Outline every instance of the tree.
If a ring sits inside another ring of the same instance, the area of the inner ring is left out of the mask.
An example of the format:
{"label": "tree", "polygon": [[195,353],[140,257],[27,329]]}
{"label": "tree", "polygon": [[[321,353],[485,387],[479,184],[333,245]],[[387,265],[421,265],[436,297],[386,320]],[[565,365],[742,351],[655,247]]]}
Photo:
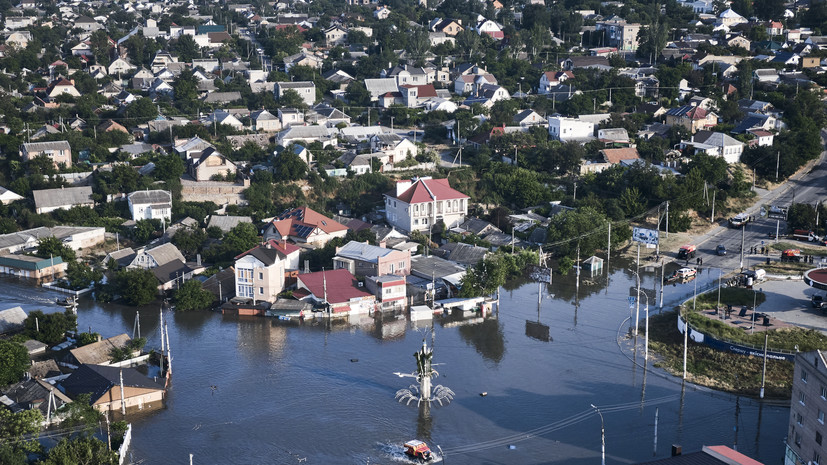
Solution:
{"label": "tree", "polygon": [[200,56],[200,48],[192,36],[187,34],[181,34],[178,38],[173,48],[178,53],[180,62],[190,63],[192,59]]}
{"label": "tree", "polygon": [[[183,70],[173,82],[172,86],[173,88],[176,101],[187,100],[196,100],[198,95],[197,88],[198,82],[191,70]],[[184,37],[190,37],[185,35]]]}
{"label": "tree", "polygon": [[101,281],[103,274],[99,271],[93,270],[90,266],[85,263],[76,261],[71,261],[68,265],[66,274],[66,278],[71,289],[76,290],[84,289],[90,286],[94,282]]}
{"label": "tree", "polygon": [[133,239],[139,243],[145,243],[150,240],[155,232],[160,230],[161,226],[161,221],[156,219],[149,219],[145,220],[138,220],[132,232]]}
{"label": "tree", "polygon": [[22,345],[18,343],[6,340],[0,340],[0,386],[4,386],[19,381],[30,366],[30,362],[27,349]]}
{"label": "tree", "polygon": [[96,30],[98,31],[93,32],[89,39],[91,48],[95,58],[96,62],[105,66],[110,63],[109,57],[109,53],[111,46],[107,32],[103,29]]}
{"label": "tree", "polygon": [[307,108],[307,105],[303,99],[296,90],[292,89],[286,89],[281,95],[278,100],[278,102],[282,107],[291,108],[296,108],[302,110]]}
{"label": "tree", "polygon": [[[40,450],[40,445],[37,440],[35,435],[40,432],[40,426],[43,421],[42,415],[38,409],[23,410],[17,413],[13,413],[9,410],[4,408],[0,410],[0,437],[4,439],[4,443],[0,450],[0,462],[5,464],[10,462],[5,461],[3,456],[7,454],[13,456],[21,453],[36,452]],[[31,438],[33,434],[35,437]]]}
{"label": "tree", "polygon": [[125,302],[130,305],[139,306],[147,304],[155,299],[157,294],[158,281],[154,274],[149,270],[141,269],[125,269],[117,271],[114,280],[115,287]]}
{"label": "tree", "polygon": [[53,236],[39,239],[38,247],[36,255],[42,258],[54,258],[61,257],[64,262],[70,262],[76,260],[76,255],[74,250],[67,246],[59,239]]}
{"label": "tree", "polygon": [[288,148],[282,151],[274,161],[274,167],[277,174],[280,179],[286,181],[293,181],[303,179],[307,173],[307,164],[288,147]]}
{"label": "tree", "polygon": [[644,58],[654,58],[653,61],[657,60],[666,44],[668,37],[668,32],[667,25],[662,22],[657,22],[645,28],[641,28],[638,34],[639,48],[638,46],[637,55]]}
{"label": "tree", "polygon": [[214,300],[213,294],[203,289],[199,281],[195,280],[189,280],[180,286],[173,294],[173,300],[176,310],[186,311],[193,310],[205,310],[209,308]]}
{"label": "tree", "polygon": [[255,226],[250,223],[240,223],[231,229],[224,237],[224,245],[234,256],[249,250],[257,245],[259,241],[258,237],[258,233]]}
{"label": "tree", "polygon": [[158,115],[158,109],[151,99],[144,97],[139,97],[129,104],[126,110],[129,118],[134,119],[136,124],[143,124],[157,117]]}
{"label": "tree", "polygon": [[345,93],[345,97],[350,104],[365,107],[369,106],[371,103],[371,96],[364,84],[360,81],[352,81],[347,87]]}
{"label": "tree", "polygon": [[108,450],[107,444],[93,436],[78,436],[71,438],[64,438],[55,446],[49,450],[44,460],[38,463],[45,465],[91,464],[99,465],[114,465],[118,463],[118,459],[117,452]]}
{"label": "tree", "polygon": [[785,3],[783,0],[755,0],[753,3],[754,14],[760,18],[758,19],[767,20],[779,20],[783,18]]}
{"label": "tree", "polygon": [[28,317],[24,321],[24,334],[30,338],[37,340],[50,345],[53,345],[63,341],[65,333],[69,331],[74,331],[77,327],[77,317],[68,308],[65,312],[45,314],[40,310],[30,312]]}
{"label": "tree", "polygon": [[98,341],[101,337],[99,333],[93,332],[95,333],[89,332],[78,333],[76,340],[76,346],[80,347],[94,343]]}

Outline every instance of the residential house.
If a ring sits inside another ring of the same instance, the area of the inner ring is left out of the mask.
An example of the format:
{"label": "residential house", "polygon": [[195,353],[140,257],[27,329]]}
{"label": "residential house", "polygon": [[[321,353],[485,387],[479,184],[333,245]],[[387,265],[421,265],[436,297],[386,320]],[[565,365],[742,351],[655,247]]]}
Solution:
{"label": "residential house", "polygon": [[295,125],[303,125],[305,121],[304,120],[304,113],[294,108],[279,108],[278,111],[278,117],[282,128],[288,128]]}
{"label": "residential house", "polygon": [[481,17],[477,24],[474,28],[478,33],[479,35],[486,34],[492,38],[496,40],[500,40],[504,38],[504,33],[501,25],[491,20]]}
{"label": "residential house", "polygon": [[607,57],[599,56],[572,56],[562,61],[562,66],[565,70],[584,69],[595,69],[603,71],[608,71],[612,69]]}
{"label": "residential house", "polygon": [[602,160],[597,162],[585,162],[581,165],[580,170],[581,175],[588,173],[595,173],[600,172],[613,166],[630,164],[641,160],[637,149],[633,147],[624,147],[622,148],[610,148],[599,150]]}
{"label": "residential house", "polygon": [[767,114],[752,112],[748,112],[745,116],[743,120],[741,120],[731,132],[734,134],[742,134],[751,129],[775,130],[783,127],[781,121],[771,114]]}
{"label": "residential house", "polygon": [[771,38],[775,36],[783,34],[784,28],[783,24],[779,21],[770,21],[766,28],[767,34]]}
{"label": "residential house", "polygon": [[34,256],[22,255],[0,254],[0,274],[6,274],[22,278],[41,279],[47,278],[52,280],[66,271],[68,263],[64,262],[61,257],[42,258]]}
{"label": "residential house", "polygon": [[450,228],[464,221],[468,208],[468,202],[470,197],[450,187],[448,179],[433,179],[429,177],[422,177],[409,180],[397,181],[394,191],[385,194],[386,219],[390,225],[404,231],[427,231],[436,222],[443,221],[446,227]]}
{"label": "residential house", "polygon": [[429,22],[429,30],[435,32],[440,32],[452,37],[455,36],[464,29],[462,25],[462,20],[456,19],[458,20],[449,19],[435,18]]}
{"label": "residential house", "polygon": [[387,275],[406,276],[410,273],[410,262],[411,254],[409,250],[404,251],[386,248],[382,242],[380,247],[355,241],[351,241],[341,247],[337,247],[333,262],[333,269],[347,269],[355,275],[364,276],[383,276]]}
{"label": "residential house", "polygon": [[97,126],[96,130],[103,133],[113,131],[119,131],[129,135],[129,131],[122,125],[110,119]]}
{"label": "residential house", "polygon": [[511,121],[523,127],[528,126],[540,125],[547,121],[541,115],[530,109],[529,109],[518,112]]}
{"label": "residential house", "polygon": [[51,142],[38,142],[21,144],[19,152],[21,158],[24,162],[28,162],[32,159],[38,156],[44,155],[50,158],[58,169],[62,164],[68,167],[72,165],[71,147],[67,141],[53,141]]}
{"label": "residential house", "polygon": [[464,243],[454,243],[452,242],[444,245],[434,252],[446,259],[459,265],[466,268],[476,265],[488,255],[489,251],[487,248]]}
{"label": "residential house", "polygon": [[166,243],[159,246],[149,249],[144,248],[137,251],[134,258],[127,266],[129,268],[141,268],[151,270],[175,262],[185,263],[186,260],[176,246],[170,243]]}
{"label": "residential house", "polygon": [[685,128],[693,134],[699,130],[712,127],[718,124],[718,118],[715,113],[702,108],[689,105],[685,105],[680,107],[671,109],[666,112],[666,124],[672,126],[681,126]]}
{"label": "residential house", "polygon": [[51,98],[55,98],[60,95],[64,94],[75,97],[80,97],[81,93],[75,88],[74,80],[69,80],[61,77],[49,84],[46,90],[46,95]]}
{"label": "residential house", "polygon": [[737,25],[747,23],[748,20],[734,11],[730,8],[726,9],[728,10],[723,11],[718,15],[718,19],[716,21],[716,25],[723,26],[728,30]]}
{"label": "residential house", "polygon": [[689,142],[683,141],[681,143],[682,148],[689,148],[693,149],[695,153],[703,152],[711,156],[723,157],[726,162],[731,164],[739,162],[744,147],[743,143],[723,133],[702,130],[694,134]]}
{"label": "residential house", "polygon": [[265,109],[251,112],[251,119],[253,123],[253,129],[258,132],[276,132],[282,129],[282,125],[278,117]]}
{"label": "residential house", "polygon": [[482,74],[467,74],[459,75],[454,81],[454,92],[461,95],[469,94],[476,95],[482,86],[490,84],[497,85],[497,80],[493,74],[483,72]]}
{"label": "residential house", "polygon": [[814,464],[821,464],[827,457],[827,445],[823,439],[824,424],[827,411],[827,352],[820,350],[796,353],[794,371],[792,382],[792,393],[790,405],[789,427],[786,437],[785,465]]}
{"label": "residential house", "polygon": [[287,210],[270,222],[265,228],[262,235],[264,240],[290,240],[297,243],[304,243],[322,247],[335,237],[343,238],[347,233],[348,227],[307,207],[300,207],[292,210]]}
{"label": "residential house", "polygon": [[197,136],[194,136],[187,140],[176,140],[174,151],[186,161],[190,159],[200,157],[203,152],[208,148],[215,148],[212,144],[204,140]]}
{"label": "residential house", "polygon": [[596,22],[596,31],[605,31],[608,46],[617,46],[620,51],[628,52],[631,51],[636,51],[638,47],[638,35],[642,26],[637,23],[628,23],[623,19],[613,16],[605,20]]}
{"label": "residential house", "polygon": [[387,19],[390,15],[391,11],[388,7],[384,6],[377,6],[373,13],[374,18],[379,20],[383,20]]}
{"label": "residential house", "polygon": [[389,93],[393,93],[398,91],[398,85],[395,78],[376,78],[374,79],[365,79],[364,83],[367,90],[371,95],[371,101],[376,102],[382,96]]}
{"label": "residential house", "polygon": [[595,126],[593,122],[581,120],[577,118],[571,118],[558,115],[553,115],[548,118],[548,130],[550,137],[561,142],[578,141],[585,141],[594,137],[594,130]]}
{"label": "residential house", "polygon": [[276,138],[277,144],[285,147],[295,143],[310,144],[316,141],[320,142],[324,148],[325,147],[336,144],[336,130],[322,126],[292,126],[277,133]]}
{"label": "residential house", "polygon": [[248,223],[252,224],[252,219],[247,216],[214,215],[210,215],[208,225],[207,223],[207,228],[216,227],[224,233],[228,232],[235,227],[242,223]]}
{"label": "residential house", "polygon": [[4,335],[23,331],[24,327],[24,322],[28,316],[21,306],[16,306],[6,309],[0,310],[0,335]]}
{"label": "residential house", "polygon": [[281,99],[285,91],[292,90],[296,92],[302,99],[302,100],[306,105],[311,106],[316,102],[316,91],[315,84],[311,81],[298,81],[294,82],[276,82],[274,92],[277,99]]}
{"label": "residential house", "polygon": [[0,186],[0,204],[7,205],[18,200],[24,199],[24,197],[10,190]]}
{"label": "residential house", "polygon": [[41,227],[0,235],[0,253],[15,253],[36,248],[40,239],[51,237],[57,238],[66,246],[76,251],[84,248],[93,247],[104,242],[105,229],[101,227],[56,226],[51,228]]}
{"label": "residential house", "polygon": [[127,59],[118,57],[111,62],[107,69],[107,73],[111,76],[118,76],[123,75],[130,74],[132,70],[136,69],[136,67],[130,63]]}
{"label": "residential house", "polygon": [[336,24],[329,27],[323,31],[325,39],[325,42],[328,47],[345,44],[347,42],[348,32],[346,28],[338,24]]}
{"label": "residential house", "polygon": [[32,39],[32,35],[30,31],[13,31],[5,35],[5,44],[10,47],[13,47],[19,50],[22,50],[26,48],[28,44]]}
{"label": "residential house", "polygon": [[[126,333],[104,339],[100,339],[96,342],[69,350],[69,354],[64,358],[65,362],[76,367],[84,364],[109,365],[113,363],[110,353],[114,350],[118,350],[127,348],[132,340]],[[137,356],[137,353],[132,354]]]}
{"label": "residential house", "polygon": [[[309,167],[313,164],[313,156],[311,152],[305,147],[299,144],[291,144],[293,154],[297,156]],[[283,151],[278,153],[280,157]]]}
{"label": "residential house", "polygon": [[821,58],[819,57],[801,57],[801,67],[805,69],[810,68],[817,68],[821,66],[820,62]]}
{"label": "residential house", "polygon": [[339,109],[332,107],[326,103],[320,103],[313,106],[307,114],[305,120],[310,124],[323,124],[331,128],[343,123],[349,126],[351,122],[351,118]]}
{"label": "residential house", "polygon": [[67,210],[75,206],[94,207],[95,203],[92,197],[92,188],[89,186],[81,186],[77,187],[64,187],[52,189],[34,190],[33,195],[37,214],[48,213],[60,209]]}
{"label": "residential house", "polygon": [[127,199],[130,212],[134,221],[149,219],[156,219],[168,222],[171,222],[172,196],[169,191],[161,190],[145,190],[143,191],[136,191],[128,194]]}
{"label": "residential house", "polygon": [[436,98],[437,94],[435,88],[430,84],[426,85],[403,85],[399,87],[399,91],[401,94],[403,102],[409,108],[413,108],[421,106],[426,101],[432,98]]}
{"label": "residential house", "polygon": [[750,140],[749,143],[750,146],[772,146],[774,141],[774,133],[761,129],[749,129],[745,132],[754,136],[754,139]]}
{"label": "residential house", "polygon": [[92,18],[82,15],[75,18],[74,25],[73,27],[81,29],[87,32],[93,32],[98,30],[103,29],[103,26]]}
{"label": "residential house", "polygon": [[489,108],[498,101],[505,100],[509,100],[511,97],[510,93],[503,87],[496,84],[484,84],[478,89],[477,97],[484,99],[486,101],[482,104]]}
{"label": "residential house", "polygon": [[547,71],[542,74],[539,81],[538,89],[538,93],[543,94],[548,94],[552,88],[556,87],[568,80],[574,78],[574,73],[571,71]]}
{"label": "residential house", "polygon": [[766,84],[770,84],[779,82],[780,78],[776,69],[772,68],[773,69],[757,69],[753,71],[753,79],[759,83]]}
{"label": "residential house", "polygon": [[388,163],[393,164],[411,158],[415,157],[418,152],[416,145],[408,139],[402,137],[395,133],[390,133],[386,134],[379,134],[372,136],[370,140],[372,152],[382,152],[389,157]]}
{"label": "residential house", "polygon": [[[684,454],[680,446],[673,446],[672,451],[672,456],[652,461],[643,462],[641,465],[682,465],[686,464],[701,465],[765,465],[758,461],[731,448],[723,445],[716,446],[703,446],[700,451]],[[790,461],[786,463],[790,465]]]}
{"label": "residential house", "polygon": [[372,293],[383,309],[405,305],[407,296],[406,293],[406,278],[403,276],[385,275],[387,276],[370,276],[365,278],[365,284],[368,291]]}
{"label": "residential house", "polygon": [[198,181],[206,181],[211,180],[215,175],[224,178],[230,177],[234,178],[237,171],[237,167],[235,163],[219,152],[213,147],[208,147],[203,151],[199,157],[189,159],[188,172],[192,178]]}
{"label": "residential house", "polygon": [[324,61],[322,58],[302,51],[303,52],[283,58],[283,63],[287,72],[294,66],[307,66],[316,69],[321,69],[323,65]]}
{"label": "residential house", "polygon": [[[66,411],[65,406],[73,401],[49,382],[34,377],[9,385],[4,391],[4,395],[0,396],[0,402],[13,412],[18,412],[22,410],[38,410],[47,423],[60,421],[56,417]],[[30,340],[23,343],[24,347],[29,344],[42,344],[44,353],[46,346],[38,341]],[[53,360],[48,360],[53,364],[57,376],[61,374]],[[57,409],[61,409],[59,415]]]}
{"label": "residential house", "polygon": [[345,269],[335,269],[337,270],[324,271],[298,275],[297,280],[298,291],[294,291],[294,297],[305,299],[310,299],[326,307],[326,311],[330,315],[341,316],[359,314],[367,314],[375,308],[375,297],[370,293],[364,290],[357,282],[352,273]]}
{"label": "residential house", "polygon": [[206,123],[210,125],[215,124],[220,124],[229,126],[236,130],[242,130],[244,127],[243,123],[237,118],[233,114],[223,110],[216,110],[209,114],[206,119]]}
{"label": "residential house", "polygon": [[165,378],[150,378],[133,368],[126,368],[98,365],[89,365],[83,364],[61,383],[63,390],[71,397],[76,397],[81,394],[91,394],[90,404],[96,409],[102,412],[116,412],[122,409],[133,410],[139,410],[162,407],[165,396]]}
{"label": "residential house", "polygon": [[235,293],[236,297],[251,299],[255,301],[263,301],[274,302],[285,287],[285,279],[287,270],[299,270],[299,247],[283,241],[267,240],[263,243],[235,257]]}

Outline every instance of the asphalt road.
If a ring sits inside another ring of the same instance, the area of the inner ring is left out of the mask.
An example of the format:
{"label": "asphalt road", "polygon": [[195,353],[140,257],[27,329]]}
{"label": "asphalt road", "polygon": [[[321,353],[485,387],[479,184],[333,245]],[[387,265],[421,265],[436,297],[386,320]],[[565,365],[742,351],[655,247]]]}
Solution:
{"label": "asphalt road", "polygon": [[[827,151],[821,153],[820,158],[809,164],[783,184],[772,191],[757,189],[759,197],[753,206],[745,212],[755,219],[741,228],[730,228],[726,220],[719,221],[719,226],[697,238],[698,257],[703,257],[703,265],[735,271],[766,260],[758,254],[749,254],[750,248],[770,245],[776,240],[772,237],[778,230],[783,237],[787,230],[787,221],[767,218],[764,206],[773,205],[787,207],[794,202],[815,204],[827,198],[827,184],[824,179],[824,175],[827,170]],[[727,253],[724,257],[716,255],[716,247],[721,243],[727,248]],[[775,252],[771,257],[778,258],[780,253]],[[744,255],[740,253],[742,243],[744,247]],[[823,130],[822,135],[823,140],[827,135]],[[675,256],[678,251],[669,251]]]}

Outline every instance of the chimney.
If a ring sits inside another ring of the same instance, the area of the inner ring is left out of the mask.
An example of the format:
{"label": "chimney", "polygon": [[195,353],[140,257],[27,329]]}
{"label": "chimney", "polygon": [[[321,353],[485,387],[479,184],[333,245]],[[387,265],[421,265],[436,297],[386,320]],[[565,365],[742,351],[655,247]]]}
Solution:
{"label": "chimney", "polygon": [[97,336],[97,342],[101,342],[102,340],[101,336],[99,333]]}
{"label": "chimney", "polygon": [[386,242],[387,241],[384,240],[380,241],[379,244],[378,244],[380,248],[387,248],[386,246]]}
{"label": "chimney", "polygon": [[677,444],[673,444],[671,450],[671,456],[674,457],[682,455],[682,446]]}

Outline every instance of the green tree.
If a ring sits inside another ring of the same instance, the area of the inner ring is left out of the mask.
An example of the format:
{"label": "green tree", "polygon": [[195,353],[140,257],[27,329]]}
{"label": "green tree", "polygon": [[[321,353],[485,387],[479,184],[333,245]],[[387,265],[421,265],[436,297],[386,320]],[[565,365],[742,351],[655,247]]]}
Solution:
{"label": "green tree", "polygon": [[152,302],[156,297],[159,283],[156,277],[150,270],[140,269],[124,269],[116,272],[114,282],[115,288],[127,304],[135,306],[141,306]]}
{"label": "green tree", "polygon": [[135,120],[135,124],[143,124],[157,117],[158,115],[158,109],[151,99],[144,97],[139,97],[129,104],[126,110],[128,117]]}
{"label": "green tree", "polygon": [[[6,450],[9,455],[16,455],[20,453],[35,452],[40,451],[40,445],[36,438],[36,434],[40,432],[40,426],[44,420],[42,415],[38,409],[23,410],[17,413],[13,413],[9,410],[5,408],[0,409],[0,436],[4,441],[3,446],[0,446],[0,451]],[[0,459],[4,455],[0,452]],[[35,434],[35,438],[30,437]],[[9,462],[3,461],[4,464]]]}
{"label": "green tree", "polygon": [[197,90],[198,82],[191,70],[183,70],[173,82],[172,86],[173,88],[176,101],[189,101],[196,100],[198,95]]}
{"label": "green tree", "polygon": [[6,340],[0,340],[0,386],[4,386],[19,381],[30,366],[30,361],[27,349],[22,345],[18,343]]}
{"label": "green tree", "polygon": [[75,437],[62,439],[58,444],[48,451],[45,458],[38,463],[42,465],[94,464],[97,465],[114,465],[118,463],[117,452],[108,450],[107,444],[93,436],[77,436]]}
{"label": "green tree", "polygon": [[28,337],[50,345],[53,345],[63,341],[66,332],[73,331],[77,329],[77,317],[70,309],[63,312],[45,314],[40,310],[30,312],[24,323],[24,334]]}
{"label": "green tree", "polygon": [[232,255],[234,256],[249,250],[257,245],[259,241],[258,237],[258,233],[255,226],[250,223],[241,223],[229,230],[224,239],[223,244]]}
{"label": "green tree", "polygon": [[76,261],[71,261],[68,265],[66,274],[66,278],[71,289],[78,290],[87,288],[94,282],[101,280],[103,276],[101,272],[93,269],[85,263]]}
{"label": "green tree", "polygon": [[287,89],[281,95],[278,100],[279,105],[283,107],[292,108],[296,108],[302,110],[307,108],[307,105],[297,91],[293,89]]}
{"label": "green tree", "polygon": [[173,301],[176,310],[184,311],[195,310],[204,310],[209,309],[214,299],[213,294],[203,289],[200,282],[196,280],[189,280],[180,286],[173,294]]}
{"label": "green tree", "polygon": [[132,236],[135,241],[139,243],[147,243],[153,236],[157,232],[161,229],[161,220],[149,219],[147,220],[138,220],[132,232]]}
{"label": "green tree", "polygon": [[64,262],[72,262],[77,258],[74,250],[67,246],[59,239],[53,236],[52,236],[39,239],[38,247],[36,255],[42,258],[52,258],[61,257]]}
{"label": "green tree", "polygon": [[76,346],[80,347],[94,343],[98,341],[101,337],[99,333],[93,332],[95,333],[89,332],[78,333],[76,340]]}
{"label": "green tree", "polygon": [[274,162],[274,166],[276,173],[280,180],[289,181],[294,181],[302,179],[307,175],[307,164],[297,155],[293,151],[291,147],[288,147],[280,153]]}
{"label": "green tree", "polygon": [[187,34],[183,34],[178,37],[173,47],[173,49],[179,54],[179,61],[189,63],[191,62],[193,58],[198,58],[200,55],[200,48],[192,36]]}
{"label": "green tree", "polygon": [[370,106],[371,102],[371,95],[367,90],[364,84],[360,81],[352,81],[347,87],[345,93],[345,97],[350,104],[365,107]]}
{"label": "green tree", "polygon": [[185,167],[181,157],[173,154],[172,155],[160,156],[154,162],[156,167],[153,173],[156,179],[162,180],[168,182],[177,180],[185,173]]}
{"label": "green tree", "polygon": [[514,255],[503,253],[493,253],[488,255],[476,265],[469,269],[463,277],[459,296],[466,297],[474,297],[492,294],[510,278],[514,278],[522,273],[527,265],[537,263],[537,253],[523,249],[519,254]]}

